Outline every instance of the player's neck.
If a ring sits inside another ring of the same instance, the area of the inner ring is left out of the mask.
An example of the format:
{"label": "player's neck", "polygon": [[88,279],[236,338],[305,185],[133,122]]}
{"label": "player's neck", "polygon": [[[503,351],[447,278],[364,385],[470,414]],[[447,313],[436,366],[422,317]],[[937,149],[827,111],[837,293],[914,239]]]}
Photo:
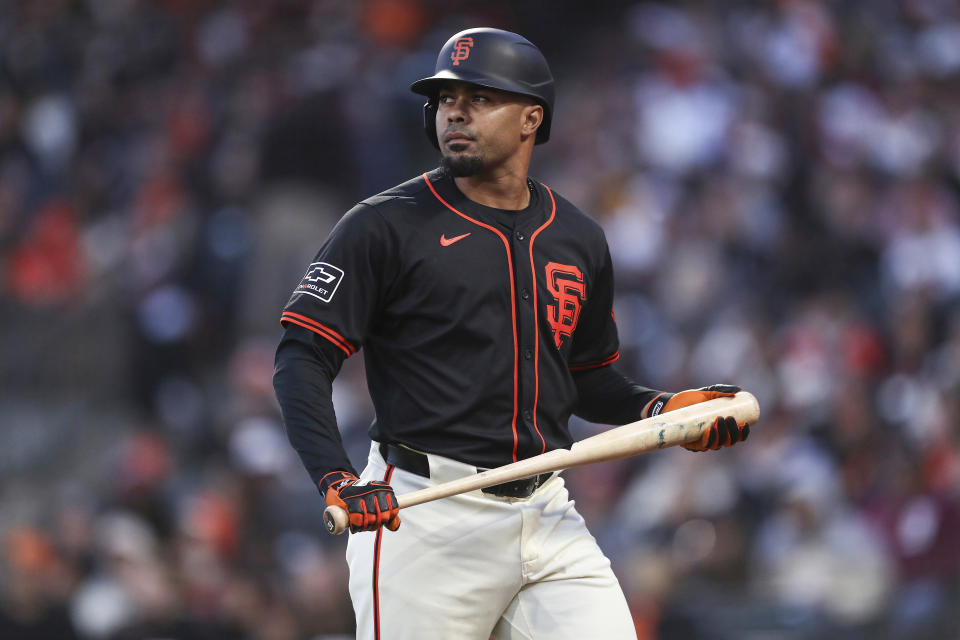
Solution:
{"label": "player's neck", "polygon": [[521,166],[503,167],[472,176],[454,178],[456,185],[465,196],[472,201],[485,206],[506,210],[521,210],[527,207],[530,201],[530,194],[527,184],[527,165]]}

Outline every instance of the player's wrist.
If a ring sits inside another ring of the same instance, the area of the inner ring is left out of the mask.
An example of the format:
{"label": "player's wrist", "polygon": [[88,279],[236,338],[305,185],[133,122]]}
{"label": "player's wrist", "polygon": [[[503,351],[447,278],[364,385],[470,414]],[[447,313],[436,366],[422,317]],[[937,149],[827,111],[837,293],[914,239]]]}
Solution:
{"label": "player's wrist", "polygon": [[322,496],[326,496],[328,492],[331,488],[336,491],[347,485],[360,480],[357,476],[351,472],[343,470],[334,470],[324,475],[318,483],[318,487]]}
{"label": "player's wrist", "polygon": [[647,418],[656,416],[663,412],[668,402],[676,393],[661,392],[652,399],[644,408],[642,415],[643,418]]}

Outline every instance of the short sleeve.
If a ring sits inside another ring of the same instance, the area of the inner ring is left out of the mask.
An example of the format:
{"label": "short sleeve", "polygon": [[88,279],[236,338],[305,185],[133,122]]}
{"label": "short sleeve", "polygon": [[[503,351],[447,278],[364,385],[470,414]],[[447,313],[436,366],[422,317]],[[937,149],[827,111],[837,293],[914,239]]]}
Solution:
{"label": "short sleeve", "polygon": [[387,289],[396,270],[392,268],[394,253],[389,227],[381,214],[372,206],[359,204],[348,212],[337,224],[310,264],[292,294],[281,315],[282,326],[297,325],[309,330],[336,346],[348,357],[357,351],[365,340],[371,323],[382,303],[382,294]]}
{"label": "short sleeve", "polygon": [[603,257],[596,277],[574,334],[568,367],[572,371],[580,371],[608,365],[619,359],[619,342],[613,307],[613,296],[614,284],[612,263],[608,247],[603,239]]}

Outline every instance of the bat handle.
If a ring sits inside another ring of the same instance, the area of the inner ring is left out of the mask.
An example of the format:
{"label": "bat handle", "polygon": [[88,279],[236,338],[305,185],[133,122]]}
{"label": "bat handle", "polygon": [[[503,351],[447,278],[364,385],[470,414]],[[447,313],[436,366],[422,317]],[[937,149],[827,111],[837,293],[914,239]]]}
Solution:
{"label": "bat handle", "polygon": [[347,511],[335,505],[331,505],[326,508],[324,512],[324,521],[327,529],[330,534],[335,535],[341,534],[349,528],[349,516]]}

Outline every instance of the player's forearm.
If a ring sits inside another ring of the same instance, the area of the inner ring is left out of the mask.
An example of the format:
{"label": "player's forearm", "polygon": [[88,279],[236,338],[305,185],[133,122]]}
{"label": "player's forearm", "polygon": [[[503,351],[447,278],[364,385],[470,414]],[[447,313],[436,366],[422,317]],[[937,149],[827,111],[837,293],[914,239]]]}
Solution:
{"label": "player's forearm", "polygon": [[593,369],[574,373],[574,379],[578,393],[578,400],[573,413],[586,420],[597,423],[623,425],[645,417],[644,411],[649,402],[663,392],[644,387],[636,383],[612,366],[604,366]]}
{"label": "player's forearm", "polygon": [[273,382],[277,398],[280,405],[288,437],[315,484],[328,472],[337,468],[355,473],[344,448],[337,425],[332,399],[332,381],[339,369],[339,363],[325,362],[323,352],[319,353],[311,346],[300,341],[284,339],[277,350]]}

